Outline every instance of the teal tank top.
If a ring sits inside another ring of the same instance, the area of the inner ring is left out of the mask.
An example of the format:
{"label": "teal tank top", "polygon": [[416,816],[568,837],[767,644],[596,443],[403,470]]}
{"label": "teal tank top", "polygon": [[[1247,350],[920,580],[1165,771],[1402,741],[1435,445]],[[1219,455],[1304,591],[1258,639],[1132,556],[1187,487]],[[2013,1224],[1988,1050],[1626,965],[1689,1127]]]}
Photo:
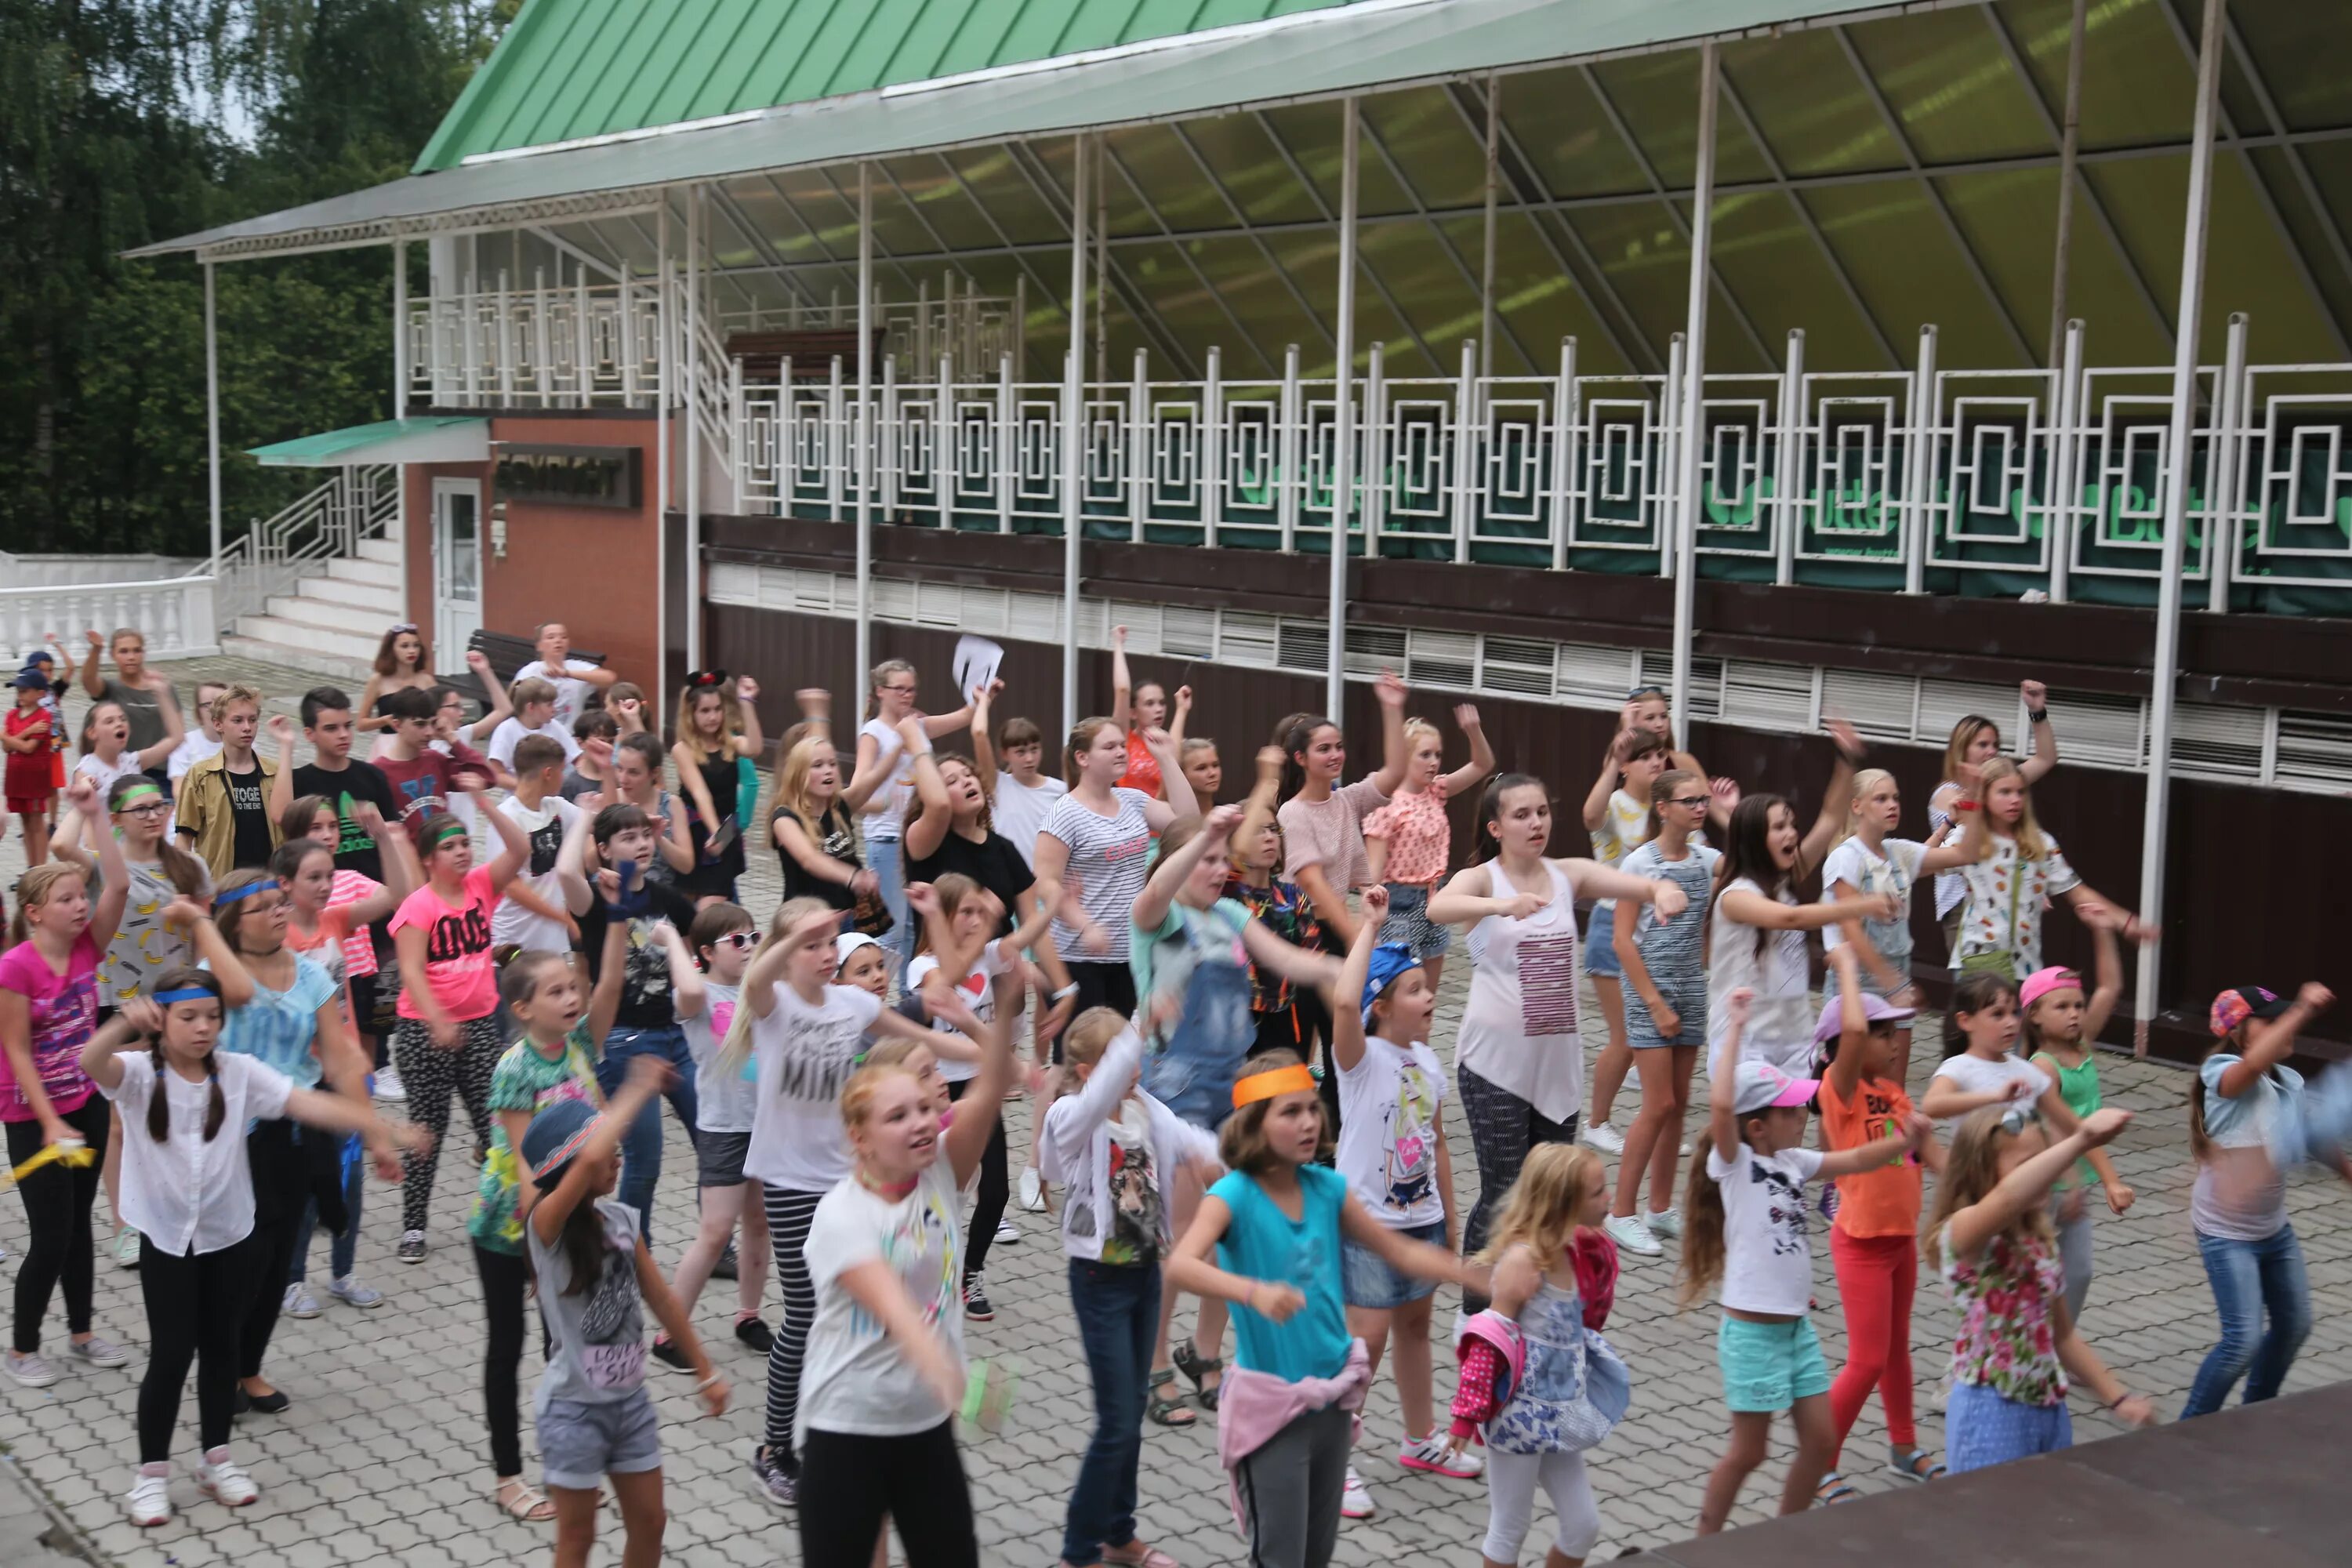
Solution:
{"label": "teal tank top", "polygon": [[1351,1339],[1347,1328],[1341,1279],[1341,1210],[1349,1190],[1344,1177],[1323,1166],[1308,1165],[1298,1169],[1303,1198],[1301,1217],[1294,1223],[1247,1173],[1231,1172],[1208,1189],[1231,1210],[1231,1220],[1216,1248],[1219,1268],[1245,1278],[1292,1284],[1305,1293],[1306,1306],[1279,1325],[1238,1303],[1232,1308],[1239,1366],[1295,1381],[1338,1376],[1347,1363]]}

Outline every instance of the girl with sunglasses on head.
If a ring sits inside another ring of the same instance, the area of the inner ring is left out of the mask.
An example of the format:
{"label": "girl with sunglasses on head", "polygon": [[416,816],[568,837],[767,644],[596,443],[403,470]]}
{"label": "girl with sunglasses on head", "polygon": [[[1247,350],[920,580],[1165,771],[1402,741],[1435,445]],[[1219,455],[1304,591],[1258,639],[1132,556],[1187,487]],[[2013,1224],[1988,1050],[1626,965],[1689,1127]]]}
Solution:
{"label": "girl with sunglasses on head", "polygon": [[382,638],[360,700],[356,728],[362,731],[390,731],[396,721],[380,708],[380,699],[391,691],[411,689],[429,691],[439,682],[432,671],[430,647],[422,630],[415,623],[402,622],[390,626]]}
{"label": "girl with sunglasses on head", "polygon": [[[747,676],[731,680],[722,669],[690,673],[677,700],[676,739],[670,752],[683,792],[694,808],[688,826],[697,863],[680,879],[681,888],[701,903],[736,902],[736,885],[745,868],[740,795],[740,760],[756,760],[765,748],[756,708],[758,682]],[[752,786],[756,804],[756,773]]]}
{"label": "girl with sunglasses on head", "polygon": [[892,958],[894,973],[904,967],[915,933],[909,923],[905,890],[908,883],[901,850],[905,817],[914,802],[915,761],[898,727],[910,716],[918,718],[927,736],[935,741],[968,725],[972,713],[970,703],[943,714],[921,714],[916,707],[919,686],[914,665],[903,659],[887,659],[870,671],[869,698],[872,711],[858,729],[854,773],[845,792],[865,802],[859,809],[868,863],[875,874],[878,891],[894,922],[883,941]]}
{"label": "girl with sunglasses on head", "polygon": [[[1957,802],[1976,800],[1979,792],[1976,770],[2002,756],[2000,728],[1990,718],[1969,713],[1956,722],[1948,738],[1941,778],[1927,802],[1930,828],[1938,832],[1965,828],[1956,806]],[[2028,679],[2019,685],[2032,742],[2032,753],[2014,764],[2028,788],[2055,767],[2060,756],[2047,712],[2047,689],[2042,682]],[[1958,947],[1961,909],[1967,895],[1966,883],[1955,869],[1937,875],[1935,885],[1935,910],[1950,951]]]}

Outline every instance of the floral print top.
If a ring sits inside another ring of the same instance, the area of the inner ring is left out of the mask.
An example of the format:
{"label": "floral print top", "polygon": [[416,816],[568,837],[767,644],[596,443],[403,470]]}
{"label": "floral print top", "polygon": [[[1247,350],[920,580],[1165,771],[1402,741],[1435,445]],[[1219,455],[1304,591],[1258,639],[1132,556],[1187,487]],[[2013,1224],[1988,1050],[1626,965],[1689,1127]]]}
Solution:
{"label": "floral print top", "polygon": [[[1276,934],[1295,946],[1319,952],[1323,932],[1311,903],[1295,884],[1276,879],[1262,887],[1247,883],[1237,873],[1229,878],[1223,896],[1240,903]],[[1277,973],[1251,964],[1254,1013],[1279,1013],[1293,1005],[1292,984]]]}
{"label": "floral print top", "polygon": [[1953,1253],[1948,1224],[1936,1238],[1945,1280],[1963,1315],[1951,1356],[1952,1382],[1982,1386],[2014,1403],[2044,1407],[2063,1405],[2070,1385],[2056,1352],[2053,1306],[2062,1297],[2063,1269],[2054,1241],[2044,1236],[1998,1235],[1974,1261],[1961,1259]]}

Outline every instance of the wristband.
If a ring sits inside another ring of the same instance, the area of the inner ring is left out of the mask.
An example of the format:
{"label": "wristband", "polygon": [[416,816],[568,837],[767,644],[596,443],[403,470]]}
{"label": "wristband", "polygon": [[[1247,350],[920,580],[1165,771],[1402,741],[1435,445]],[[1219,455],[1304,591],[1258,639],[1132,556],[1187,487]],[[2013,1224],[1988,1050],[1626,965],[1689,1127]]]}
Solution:
{"label": "wristband", "polygon": [[1077,994],[1079,986],[1075,982],[1049,993],[1049,1000],[1055,1005]]}
{"label": "wristband", "polygon": [[1972,800],[1957,800],[1952,803],[1954,811],[1959,813],[1973,812],[1979,809],[1979,802]]}
{"label": "wristband", "polygon": [[2105,1408],[2112,1413],[2118,1410],[2121,1405],[2134,1396],[2128,1390],[2117,1396],[2116,1400],[2106,1405]]}
{"label": "wristband", "polygon": [[2026,715],[2029,725],[2037,726],[2047,721],[2048,714],[2047,707],[2041,709],[2029,710]]}
{"label": "wristband", "polygon": [[720,1375],[714,1372],[701,1380],[695,1386],[693,1392],[699,1394],[722,1382]]}

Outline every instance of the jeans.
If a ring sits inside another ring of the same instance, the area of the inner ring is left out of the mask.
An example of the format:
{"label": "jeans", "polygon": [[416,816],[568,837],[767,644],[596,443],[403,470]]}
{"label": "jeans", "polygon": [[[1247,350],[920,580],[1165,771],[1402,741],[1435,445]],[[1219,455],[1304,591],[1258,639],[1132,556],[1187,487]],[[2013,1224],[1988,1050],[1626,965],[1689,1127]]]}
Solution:
{"label": "jeans", "polygon": [[[357,1237],[367,1173],[368,1159],[351,1146],[358,1141],[354,1138],[347,1142],[343,1162],[343,1194],[349,1220],[343,1232],[331,1241],[331,1279],[346,1279],[353,1274]],[[306,1279],[308,1260],[318,1215],[315,1197],[306,1202],[295,1236],[293,1258],[287,1284],[300,1284]]]}
{"label": "jeans", "polygon": [[1143,1089],[1187,1122],[1213,1131],[1232,1111],[1233,1086],[1256,1037],[1249,972],[1240,965],[1204,962],[1194,968],[1186,984],[1181,1016],[1168,1032],[1163,1047],[1146,1058],[1140,1076]]}
{"label": "jeans", "polygon": [[902,842],[897,838],[868,838],[866,842],[866,863],[877,877],[878,891],[894,921],[890,931],[878,940],[891,956],[893,980],[904,968],[913,949],[914,932],[907,900]]}
{"label": "jeans", "polygon": [[[2199,1234],[2197,1237],[2221,1322],[2222,1338],[2200,1365],[2183,1411],[2183,1419],[2218,1411],[2241,1376],[2246,1378],[2245,1404],[2273,1398],[2311,1327],[2310,1294],[2304,1258],[2291,1225],[2261,1241],[2248,1242]],[[2270,1320],[2267,1332],[2262,1325],[2265,1312]]]}
{"label": "jeans", "polygon": [[1076,1568],[1099,1562],[1105,1547],[1123,1547],[1135,1539],[1139,1470],[1147,1384],[1158,1323],[1161,1280],[1158,1265],[1125,1266],[1073,1258],[1068,1265],[1071,1299],[1093,1385],[1095,1425],[1067,1505],[1062,1558]]}
{"label": "jeans", "polygon": [[[676,1079],[666,1096],[692,1140],[697,1124],[696,1069],[679,1027],[674,1025],[647,1028],[614,1028],[608,1037],[596,1069],[600,1089],[609,1101],[627,1077],[629,1061],[640,1055],[650,1055],[671,1065]],[[623,1170],[617,1192],[620,1200],[636,1211],[641,1237],[650,1237],[648,1211],[660,1172],[662,1138],[659,1100],[647,1105],[623,1138]]]}

